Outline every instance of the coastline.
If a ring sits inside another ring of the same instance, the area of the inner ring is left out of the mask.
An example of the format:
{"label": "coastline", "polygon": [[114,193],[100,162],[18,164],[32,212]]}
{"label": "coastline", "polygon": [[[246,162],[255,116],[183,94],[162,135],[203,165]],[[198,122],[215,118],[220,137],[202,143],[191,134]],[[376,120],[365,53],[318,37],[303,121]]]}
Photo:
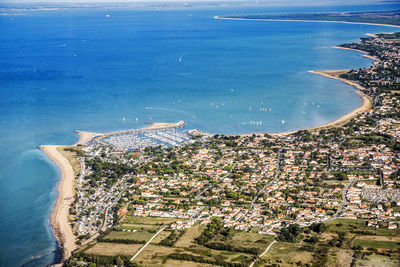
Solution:
{"label": "coastline", "polygon": [[58,195],[53,207],[50,217],[50,222],[54,235],[58,242],[61,257],[61,261],[70,257],[72,253],[77,247],[75,243],[76,239],[68,220],[69,208],[74,199],[74,192],[73,188],[75,177],[73,169],[69,162],[57,149],[63,146],[51,145],[44,145],[39,147],[57,166],[61,173],[61,177],[57,185],[57,191]]}
{"label": "coastline", "polygon": [[[72,167],[69,162],[57,149],[64,146],[56,145],[43,145],[39,147],[57,166],[61,172],[61,176],[57,186],[58,195],[53,207],[50,217],[50,223],[54,234],[58,242],[61,258],[61,262],[71,256],[73,252],[78,247],[75,243],[77,239],[74,235],[68,219],[69,211],[70,206],[74,200],[74,191],[75,175]],[[372,105],[370,97],[363,93],[364,87],[352,81],[341,78],[337,75],[350,70],[335,70],[319,71],[309,70],[308,73],[320,75],[332,79],[338,80],[352,86],[359,90],[354,92],[359,95],[362,100],[361,105],[357,108],[338,118],[330,122],[320,125],[314,127],[283,132],[273,133],[262,132],[258,133],[232,134],[231,136],[247,136],[264,134],[268,134],[272,136],[285,136],[303,130],[315,131],[323,129],[339,127],[345,124],[352,119],[356,117],[361,113],[370,109]],[[278,21],[295,21],[318,22],[334,22],[354,24],[363,24],[396,27],[400,28],[399,26],[380,24],[346,22],[336,21],[289,20],[257,19],[223,18],[214,17],[218,19],[245,20]],[[153,123],[142,129],[149,130],[153,130],[165,128],[169,128],[182,127],[185,122],[181,121],[176,123]],[[74,131],[79,135],[79,139],[73,146],[81,145],[87,140],[97,136],[101,136],[104,134],[80,131]],[[354,51],[363,53],[362,57],[369,58],[379,62],[378,58],[371,56],[367,52],[360,50],[336,46],[331,46],[334,48]]]}
{"label": "coastline", "polygon": [[285,19],[260,19],[242,18],[222,17],[218,16],[214,16],[214,19],[227,20],[247,20],[266,21],[271,21],[290,22],[318,22],[335,23],[354,24],[368,25],[379,26],[391,27],[400,28],[400,25],[384,24],[375,23],[359,22],[336,21],[324,20],[305,20]]}
{"label": "coastline", "polygon": [[339,127],[342,126],[352,119],[359,115],[359,114],[368,110],[372,107],[372,102],[370,98],[362,92],[365,88],[358,84],[349,80],[344,79],[337,76],[338,74],[343,73],[349,70],[337,70],[319,71],[315,71],[311,70],[306,72],[310,73],[315,74],[323,76],[327,78],[338,80],[342,82],[352,86],[359,90],[354,92],[359,95],[362,100],[362,104],[357,108],[338,118],[330,122],[320,125],[313,127],[295,130],[283,132],[273,133],[268,133],[264,132],[256,133],[233,134],[229,136],[250,136],[254,134],[257,135],[268,134],[275,137],[288,135],[302,130],[315,131],[323,129]]}
{"label": "coastline", "polygon": [[[77,248],[75,235],[73,233],[68,218],[69,210],[70,206],[74,200],[74,190],[75,176],[73,168],[69,162],[57,149],[64,146],[58,145],[43,145],[38,148],[41,150],[47,155],[49,159],[55,163],[60,171],[61,177],[57,184],[57,198],[54,203],[49,220],[53,233],[57,241],[61,256],[60,261],[67,259],[72,255],[73,251]],[[79,136],[79,140],[72,146],[76,146],[81,144],[85,141],[100,134],[89,132],[79,131],[75,131]],[[57,263],[52,266],[59,266],[59,264]]]}
{"label": "coastline", "polygon": [[185,122],[181,120],[181,121],[174,123],[152,123],[150,124],[146,127],[141,130],[153,130],[169,128],[176,128],[183,127],[185,124]]}
{"label": "coastline", "polygon": [[332,46],[332,48],[340,49],[345,50],[353,51],[361,53],[362,53],[364,54],[360,56],[362,57],[371,59],[375,61],[378,61],[379,59],[375,57],[368,54],[368,52],[362,50],[350,48],[343,47],[337,46]]}
{"label": "coastline", "polygon": [[78,140],[74,145],[75,146],[80,145],[87,140],[99,135],[102,135],[100,134],[91,132],[79,131],[73,131],[79,135],[79,139]]}
{"label": "coastline", "polygon": [[[361,105],[357,108],[338,118],[332,121],[318,126],[307,128],[289,131],[274,133],[261,132],[257,133],[231,134],[228,136],[246,136],[268,134],[275,137],[288,135],[303,130],[314,131],[323,129],[328,128],[332,128],[341,126],[345,124],[352,119],[359,115],[359,114],[368,110],[372,107],[372,103],[371,99],[367,95],[363,93],[364,87],[352,81],[345,79],[339,77],[340,74],[350,71],[348,70],[335,70],[317,71],[311,70],[306,72],[310,73],[315,74],[323,76],[327,78],[338,80],[342,82],[352,86],[359,90],[354,92],[359,95],[362,100]],[[213,19],[237,20],[248,20],[271,21],[288,21],[321,22],[333,22],[353,24],[362,24],[371,25],[386,26],[400,28],[400,26],[394,25],[385,24],[363,23],[336,21],[303,20],[287,20],[265,19],[256,19],[234,18],[227,18],[216,16]],[[361,50],[348,48],[337,46],[331,46],[334,48],[353,51],[363,53],[362,57],[368,58],[373,60],[376,62],[380,59],[370,55],[368,52]],[[366,35],[373,37],[377,35],[368,33]]]}

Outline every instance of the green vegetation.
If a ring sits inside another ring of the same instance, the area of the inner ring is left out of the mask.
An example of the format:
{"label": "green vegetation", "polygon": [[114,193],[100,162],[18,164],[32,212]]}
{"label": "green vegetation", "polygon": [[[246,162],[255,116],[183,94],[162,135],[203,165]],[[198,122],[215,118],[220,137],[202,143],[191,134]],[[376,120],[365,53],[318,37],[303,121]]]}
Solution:
{"label": "green vegetation", "polygon": [[359,247],[366,248],[386,249],[400,249],[400,242],[380,241],[374,240],[370,240],[356,239],[353,244],[354,247],[361,246]]}
{"label": "green vegetation", "polygon": [[387,24],[396,25],[400,25],[400,10],[396,10],[394,11],[372,12],[363,12],[341,13],[306,13],[284,14],[271,14],[249,15],[220,16],[223,18],[229,18],[252,19],[258,19],[281,20],[303,20],[326,21],[336,21],[347,22],[364,23]]}
{"label": "green vegetation", "polygon": [[234,232],[233,228],[222,227],[224,226],[221,220],[214,217],[211,222],[207,226],[200,236],[195,239],[197,243],[206,247],[218,250],[223,250],[237,252],[241,252],[253,254],[258,255],[261,251],[261,249],[254,247],[244,247],[239,244],[235,246],[229,243],[233,236],[234,236]]}
{"label": "green vegetation", "polygon": [[159,244],[165,246],[170,246],[170,247],[174,246],[176,242],[177,242],[180,237],[182,237],[185,232],[186,231],[171,231],[170,235],[164,239],[162,240],[161,240]]}
{"label": "green vegetation", "polygon": [[327,227],[327,231],[337,233],[345,232],[350,233],[362,235],[372,235],[387,236],[400,235],[400,229],[396,229],[390,230],[386,228],[380,228],[368,227],[366,221],[358,220],[337,219],[325,223]]}
{"label": "green vegetation", "polygon": [[174,218],[152,217],[147,217],[135,216],[127,214],[122,221],[123,225],[126,224],[146,225],[150,225],[155,226],[155,225],[159,226],[167,224],[169,224],[176,221],[178,219]]}
{"label": "green vegetation", "polygon": [[[107,218],[109,229],[96,241],[101,241],[84,248],[80,253],[91,256],[81,264],[100,264],[98,256],[131,256],[162,227],[167,226],[134,260],[143,266],[178,265],[198,266],[205,264],[227,266],[248,265],[257,258],[256,266],[356,266],[371,256],[399,257],[399,229],[389,230],[389,224],[397,224],[399,188],[399,145],[396,138],[399,134],[400,94],[386,91],[398,89],[400,73],[400,34],[377,34],[378,37],[364,38],[358,44],[347,44],[342,47],[365,50],[379,59],[373,66],[348,72],[338,71],[333,75],[352,80],[365,88],[361,90],[370,97],[373,103],[372,110],[361,113],[342,127],[319,130],[304,130],[282,137],[253,135],[249,136],[209,136],[191,145],[170,148],[152,147],[141,151],[139,163],[125,152],[117,151],[110,147],[100,147],[94,154],[102,156],[87,156],[86,163],[94,172],[82,179],[83,197],[70,208],[75,226],[79,223],[91,224],[90,233],[86,228],[79,238],[82,243],[95,231],[101,232],[99,218],[104,218],[104,210],[96,208],[104,205],[104,199],[114,201],[111,209],[115,216],[112,221]],[[279,233],[276,242],[264,256],[258,258],[275,237],[259,233]],[[105,259],[106,265],[124,262],[124,258]],[[336,217],[351,218],[355,220],[332,219]],[[344,195],[348,201],[341,204]],[[354,218],[369,219],[365,222]],[[63,152],[76,155],[72,151]],[[317,221],[325,222],[308,224]]]}
{"label": "green vegetation", "polygon": [[[116,231],[112,231],[110,234],[102,238],[104,240],[132,240],[132,242],[137,242],[139,243],[148,241],[153,235],[154,234],[147,231],[130,232]],[[136,243],[131,243],[134,244]]]}
{"label": "green vegetation", "polygon": [[278,237],[279,242],[280,241],[287,242],[294,242],[299,241],[300,237],[301,239],[301,234],[303,231],[298,224],[291,224],[286,228],[282,228]]}
{"label": "green vegetation", "polygon": [[145,240],[127,239],[114,239],[116,238],[111,239],[103,238],[99,238],[98,241],[99,242],[117,243],[124,244],[145,244],[146,242]]}
{"label": "green vegetation", "polygon": [[207,259],[201,256],[197,256],[185,253],[173,253],[168,256],[168,258],[177,260],[190,261],[215,265],[230,267],[242,267],[247,266],[246,264],[238,263],[227,262],[217,258],[213,260]]}
{"label": "green vegetation", "polygon": [[69,267],[77,266],[77,263],[81,261],[87,262],[91,262],[92,264],[88,266],[90,267],[103,266],[118,266],[135,267],[139,266],[136,263],[130,262],[130,257],[118,255],[119,256],[113,256],[93,255],[78,252],[73,256],[75,257],[68,260],[64,263],[64,266]]}

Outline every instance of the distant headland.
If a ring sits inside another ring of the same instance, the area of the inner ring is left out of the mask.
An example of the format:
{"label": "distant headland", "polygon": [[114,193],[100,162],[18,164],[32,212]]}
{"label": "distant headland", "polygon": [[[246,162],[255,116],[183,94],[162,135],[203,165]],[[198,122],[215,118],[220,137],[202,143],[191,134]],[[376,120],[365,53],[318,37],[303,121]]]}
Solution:
{"label": "distant headland", "polygon": [[362,24],[385,26],[396,27],[400,27],[400,10],[396,10],[392,11],[372,12],[352,12],[346,13],[342,12],[338,13],[337,12],[325,13],[304,13],[282,14],[260,14],[217,16],[213,17],[216,19],[247,20],[257,20],[280,21],[298,21],[321,22],[334,22],[339,23]]}

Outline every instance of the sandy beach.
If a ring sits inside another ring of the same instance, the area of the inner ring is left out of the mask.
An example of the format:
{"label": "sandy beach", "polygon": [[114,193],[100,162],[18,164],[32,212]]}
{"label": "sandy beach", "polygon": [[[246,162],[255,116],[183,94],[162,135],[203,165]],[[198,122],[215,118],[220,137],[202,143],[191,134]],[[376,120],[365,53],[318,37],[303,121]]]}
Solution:
{"label": "sandy beach", "polygon": [[58,196],[53,208],[50,219],[53,232],[59,244],[60,250],[63,250],[63,259],[66,259],[70,257],[72,253],[77,247],[75,243],[76,239],[73,233],[68,220],[69,208],[74,199],[74,189],[73,191],[75,177],[73,169],[69,162],[57,149],[57,148],[62,146],[48,145],[44,145],[39,148],[59,167],[61,174],[61,178],[57,186]]}
{"label": "sandy beach", "polygon": [[87,140],[92,138],[96,136],[100,136],[101,134],[89,132],[81,131],[75,131],[75,133],[79,134],[79,140],[73,145],[79,145],[86,141]]}
{"label": "sandy beach", "polygon": [[368,54],[369,53],[361,50],[349,48],[337,46],[332,46],[332,48],[340,49],[345,50],[353,51],[362,53],[364,54],[360,56],[363,57],[371,59],[375,61],[378,61],[378,58],[375,57]]}
{"label": "sandy beach", "polygon": [[[64,251],[62,260],[69,258],[74,250],[78,247],[75,245],[76,239],[73,233],[68,218],[69,210],[70,206],[74,199],[74,193],[75,177],[73,169],[69,161],[57,149],[64,146],[51,145],[44,145],[39,147],[58,167],[61,173],[61,177],[57,187],[58,196],[51,213],[50,222],[54,234],[58,242],[60,250]],[[75,146],[81,144],[85,141],[100,134],[80,131],[74,131],[79,134],[79,139]]]}
{"label": "sandy beach", "polygon": [[[360,91],[355,91],[356,95],[357,94],[361,97],[362,101],[361,106],[331,122],[314,127],[296,130],[276,133],[267,133],[272,136],[283,136],[294,133],[300,130],[305,130],[314,131],[329,128],[339,127],[345,124],[349,121],[357,116],[361,113],[367,111],[371,108],[372,104],[371,100],[367,95],[362,92],[365,88],[354,82],[338,77],[339,75],[348,71],[349,70],[330,70],[328,71],[307,71],[310,73],[317,74],[323,76],[327,78],[338,80],[354,87]],[[230,136],[250,136],[254,134],[257,135],[261,135],[266,134],[265,132],[263,133],[257,133],[235,134]]]}
{"label": "sandy beach", "polygon": [[153,123],[142,129],[147,130],[153,130],[162,129],[171,128],[182,127],[186,124],[185,123],[184,121],[178,121],[180,122],[172,123]]}

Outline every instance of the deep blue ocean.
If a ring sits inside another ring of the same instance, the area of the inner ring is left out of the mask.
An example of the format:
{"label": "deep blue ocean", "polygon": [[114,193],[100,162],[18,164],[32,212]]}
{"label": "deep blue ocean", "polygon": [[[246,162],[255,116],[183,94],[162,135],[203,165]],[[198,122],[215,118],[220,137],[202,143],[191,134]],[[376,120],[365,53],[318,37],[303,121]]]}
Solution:
{"label": "deep blue ocean", "polygon": [[0,15],[0,266],[43,266],[54,262],[57,247],[48,222],[49,215],[56,196],[56,185],[59,179],[58,169],[36,147],[43,144],[72,144],[78,139],[73,130],[100,132],[142,127],[148,122],[170,122],[185,120],[187,129],[197,128],[206,131],[220,133],[274,132],[306,128],[334,120],[360,105],[361,101],[351,86],[305,72],[309,70],[344,69],[364,67],[371,64],[371,60],[360,57],[359,53],[331,48],[331,46],[356,41],[366,33],[396,31],[390,27],[333,23],[241,21],[214,20],[215,15],[292,12],[393,10],[399,6],[389,5],[374,6],[346,6],[281,8],[277,7],[239,8],[228,7],[149,10],[143,9],[78,9],[47,11],[23,11],[21,16]]}

